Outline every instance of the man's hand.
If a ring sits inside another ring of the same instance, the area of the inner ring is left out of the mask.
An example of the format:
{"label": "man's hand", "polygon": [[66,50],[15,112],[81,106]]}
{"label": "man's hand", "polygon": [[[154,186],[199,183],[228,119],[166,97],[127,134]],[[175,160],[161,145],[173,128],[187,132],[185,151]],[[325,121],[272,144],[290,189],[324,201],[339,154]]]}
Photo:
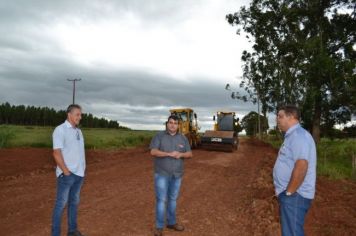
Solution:
{"label": "man's hand", "polygon": [[181,158],[183,153],[181,153],[177,151],[174,151],[170,153],[170,156],[176,159],[177,159]]}
{"label": "man's hand", "polygon": [[71,172],[69,171],[67,171],[62,173],[66,176],[72,175],[71,174]]}
{"label": "man's hand", "polygon": [[62,157],[61,149],[56,149],[53,151],[53,155],[56,163],[63,172],[64,175],[69,176],[71,173],[67,167],[66,166],[64,162],[63,155]]}
{"label": "man's hand", "polygon": [[192,158],[192,156],[193,156],[191,151],[187,152],[182,153],[184,152],[172,151],[174,152],[170,152],[174,155],[171,157],[178,159],[183,158],[187,159],[188,158]]}
{"label": "man's hand", "polygon": [[191,151],[182,153],[182,152],[175,151],[171,152],[164,152],[157,149],[151,149],[151,155],[155,157],[166,157],[168,156],[176,159],[185,158],[190,158],[192,157],[192,153]]}

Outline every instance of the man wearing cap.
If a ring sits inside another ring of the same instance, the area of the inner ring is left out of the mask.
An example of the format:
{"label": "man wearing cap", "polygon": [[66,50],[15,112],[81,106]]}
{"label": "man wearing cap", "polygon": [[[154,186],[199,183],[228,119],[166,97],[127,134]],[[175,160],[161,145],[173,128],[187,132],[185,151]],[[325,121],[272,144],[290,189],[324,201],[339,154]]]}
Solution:
{"label": "man wearing cap", "polygon": [[57,189],[56,200],[52,218],[52,236],[60,236],[62,214],[65,207],[68,203],[68,236],[83,236],[79,231],[77,227],[77,211],[80,198],[80,191],[83,183],[86,164],[85,161],[84,140],[81,130],[77,127],[81,119],[81,106],[72,103],[67,109],[67,120],[62,124],[56,127],[53,133],[53,155],[57,166],[56,170],[57,182]]}
{"label": "man wearing cap", "polygon": [[183,163],[185,158],[191,158],[192,156],[191,148],[186,137],[178,132],[178,116],[172,115],[168,117],[166,125],[166,130],[158,133],[152,140],[150,146],[151,154],[154,158],[154,176],[156,200],[156,228],[154,234],[156,236],[163,236],[163,229],[165,225],[165,213],[166,211],[167,228],[177,231],[183,231],[184,227],[176,222],[176,202],[179,194],[183,173]]}
{"label": "man wearing cap", "polygon": [[273,171],[273,175],[275,190],[279,202],[280,210],[280,218],[282,233],[283,236],[304,236],[304,220],[315,194],[316,170],[316,150],[315,143],[310,133],[301,127],[299,123],[300,113],[297,107],[293,105],[287,105],[280,108],[278,112],[277,119],[278,126],[281,131],[285,133],[284,141],[279,151],[278,156]]}

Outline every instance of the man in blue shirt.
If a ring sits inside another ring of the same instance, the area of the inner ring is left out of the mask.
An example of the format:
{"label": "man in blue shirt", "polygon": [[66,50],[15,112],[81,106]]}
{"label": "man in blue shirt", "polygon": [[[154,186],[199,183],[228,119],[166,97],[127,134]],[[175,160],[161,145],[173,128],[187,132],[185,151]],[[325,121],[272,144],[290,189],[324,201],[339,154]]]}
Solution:
{"label": "man in blue shirt", "polygon": [[280,206],[280,217],[282,232],[282,236],[300,236],[304,235],[304,220],[315,194],[316,170],[316,150],[315,143],[310,133],[301,127],[299,123],[300,115],[298,108],[292,105],[287,105],[280,108],[278,112],[277,121],[279,129],[285,133],[284,141],[279,151],[278,156],[273,171],[273,175],[275,190]]}
{"label": "man in blue shirt", "polygon": [[152,140],[150,146],[152,156],[154,156],[154,173],[156,200],[156,229],[154,233],[155,236],[162,236],[165,223],[164,215],[167,209],[167,228],[177,231],[183,231],[184,227],[176,222],[176,200],[177,200],[181,184],[181,180],[183,175],[183,159],[192,157],[191,147],[186,137],[178,132],[178,117],[172,114],[168,119],[166,126],[166,130],[158,133]]}
{"label": "man in blue shirt", "polygon": [[86,165],[85,161],[84,142],[83,136],[81,130],[77,127],[81,119],[81,106],[72,103],[67,109],[67,120],[62,124],[56,127],[53,133],[53,155],[57,166],[56,170],[57,182],[57,188],[56,201],[52,218],[52,236],[60,236],[61,226],[61,219],[64,208],[68,202],[68,236],[83,236],[77,228],[77,212],[80,196],[80,190],[83,183],[85,169]]}

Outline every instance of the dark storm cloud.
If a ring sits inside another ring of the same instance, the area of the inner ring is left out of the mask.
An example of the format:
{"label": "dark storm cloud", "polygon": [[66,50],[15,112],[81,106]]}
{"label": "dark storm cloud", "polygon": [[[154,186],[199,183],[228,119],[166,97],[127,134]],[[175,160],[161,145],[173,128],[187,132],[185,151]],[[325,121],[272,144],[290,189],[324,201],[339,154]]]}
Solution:
{"label": "dark storm cloud", "polygon": [[203,121],[210,120],[213,113],[223,107],[230,107],[239,113],[250,110],[250,105],[232,100],[229,96],[229,92],[224,89],[224,81],[213,82],[196,79],[185,81],[177,80],[168,76],[154,74],[138,70],[119,70],[99,69],[76,66],[61,60],[56,61],[52,58],[41,62],[36,60],[40,66],[33,68],[22,67],[20,62],[18,67],[14,67],[10,70],[0,73],[0,83],[4,85],[0,89],[0,101],[7,101],[11,103],[54,107],[58,109],[64,109],[72,100],[72,84],[65,79],[72,78],[73,74],[83,79],[77,85],[77,91],[76,102],[82,104],[85,110],[94,114],[123,122],[132,126],[143,124],[147,126],[154,124],[161,124],[167,116],[169,107],[190,107],[201,111],[199,119]]}
{"label": "dark storm cloud", "polygon": [[[72,84],[65,79],[75,76],[83,80],[77,83],[77,101],[81,101],[87,103],[97,103],[112,102],[134,106],[138,104],[144,106],[178,106],[176,105],[211,107],[218,106],[225,102],[230,100],[228,91],[224,90],[224,81],[220,81],[213,82],[200,79],[193,79],[186,81],[177,80],[168,76],[153,74],[137,70],[127,71],[103,70],[104,71],[79,67],[76,68],[61,61],[54,63],[50,60],[41,62],[39,66],[32,68],[22,67],[22,62],[15,67],[0,73],[0,82],[5,85],[1,89],[0,99],[13,101],[17,103],[26,103],[26,100],[19,100],[18,96],[22,94],[33,93],[32,99],[37,104],[43,105],[58,104],[67,104],[64,102],[56,102],[61,96],[63,101],[70,102]],[[42,100],[42,97],[48,97],[48,99]],[[54,64],[58,64],[57,68]]]}
{"label": "dark storm cloud", "polygon": [[21,104],[53,107],[57,109],[63,109],[72,101],[72,85],[66,78],[83,78],[77,85],[76,101],[84,106],[87,112],[91,112],[98,116],[102,116],[135,126],[141,124],[149,125],[162,123],[168,114],[168,109],[172,107],[191,107],[200,110],[200,120],[211,120],[211,115],[222,107],[230,107],[239,113],[250,110],[251,105],[230,99],[229,92],[224,89],[226,82],[218,79],[206,81],[202,78],[193,78],[186,80],[178,80],[167,75],[150,73],[142,69],[120,70],[108,67],[101,67],[97,65],[89,66],[82,66],[76,63],[69,58],[44,54],[34,56],[18,56],[7,63],[2,63],[0,70],[0,102],[7,101],[14,104]]}

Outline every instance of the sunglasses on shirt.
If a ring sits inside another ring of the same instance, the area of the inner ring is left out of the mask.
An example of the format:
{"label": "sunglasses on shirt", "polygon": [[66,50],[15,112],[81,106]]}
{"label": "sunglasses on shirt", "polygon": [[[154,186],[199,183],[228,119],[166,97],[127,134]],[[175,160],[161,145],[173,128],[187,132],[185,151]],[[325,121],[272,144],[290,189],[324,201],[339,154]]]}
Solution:
{"label": "sunglasses on shirt", "polygon": [[80,138],[79,129],[78,131],[77,129],[76,136],[76,138],[79,142]]}

